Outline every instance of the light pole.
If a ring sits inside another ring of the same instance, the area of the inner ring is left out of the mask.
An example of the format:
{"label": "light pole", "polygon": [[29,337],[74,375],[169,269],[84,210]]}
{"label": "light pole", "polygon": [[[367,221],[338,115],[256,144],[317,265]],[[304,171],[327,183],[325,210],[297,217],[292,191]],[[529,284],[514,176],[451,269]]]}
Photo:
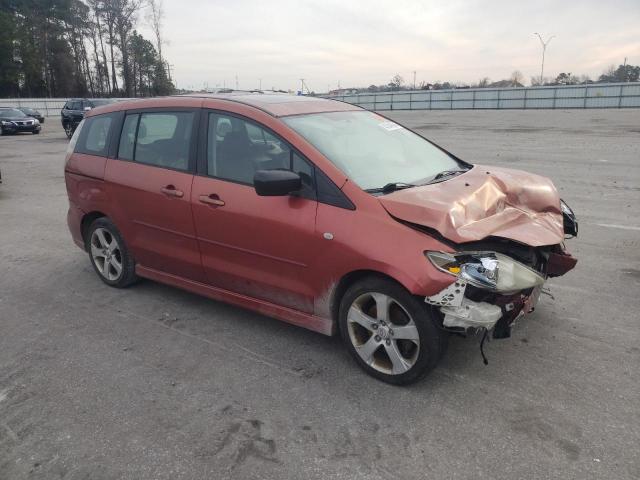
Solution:
{"label": "light pole", "polygon": [[545,42],[540,34],[534,31],[534,35],[537,35],[542,45],[542,61],[541,66],[540,85],[542,86],[543,82],[544,62],[546,49],[551,40],[556,36],[554,35],[550,36],[547,40],[546,42]]}

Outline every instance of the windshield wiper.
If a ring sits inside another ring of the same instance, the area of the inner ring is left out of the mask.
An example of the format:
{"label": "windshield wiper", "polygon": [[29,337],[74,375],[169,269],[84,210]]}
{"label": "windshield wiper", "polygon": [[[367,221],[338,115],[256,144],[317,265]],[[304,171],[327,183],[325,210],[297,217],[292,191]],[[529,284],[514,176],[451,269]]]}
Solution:
{"label": "windshield wiper", "polygon": [[447,177],[456,175],[467,171],[469,169],[460,169],[456,170],[448,170],[442,171],[435,175],[428,183],[428,184],[437,182],[437,181]]}
{"label": "windshield wiper", "polygon": [[381,193],[385,194],[393,192],[399,190],[414,187],[418,185],[402,182],[391,182],[393,183],[388,183],[382,187],[376,188],[367,189],[364,191],[371,193]]}

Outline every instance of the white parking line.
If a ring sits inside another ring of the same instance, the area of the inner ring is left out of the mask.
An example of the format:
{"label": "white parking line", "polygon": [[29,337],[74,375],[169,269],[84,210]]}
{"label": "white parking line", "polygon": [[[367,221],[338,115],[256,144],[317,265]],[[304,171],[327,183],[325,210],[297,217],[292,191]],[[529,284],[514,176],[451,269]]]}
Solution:
{"label": "white parking line", "polygon": [[640,227],[630,226],[621,225],[609,224],[597,224],[595,225],[607,228],[613,228],[627,230],[640,231]]}

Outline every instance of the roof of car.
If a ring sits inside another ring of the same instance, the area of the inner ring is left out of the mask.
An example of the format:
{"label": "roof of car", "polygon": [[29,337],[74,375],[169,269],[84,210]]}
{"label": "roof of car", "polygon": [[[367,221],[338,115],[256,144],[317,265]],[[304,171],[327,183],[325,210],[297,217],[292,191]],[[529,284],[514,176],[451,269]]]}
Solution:
{"label": "roof of car", "polygon": [[229,93],[203,94],[194,93],[190,94],[180,95],[180,97],[189,97],[215,99],[232,101],[249,105],[262,110],[276,117],[313,113],[361,110],[361,108],[347,103],[323,98],[298,95],[298,96],[286,94],[267,94],[256,92],[233,92]]}
{"label": "roof of car", "polygon": [[[128,99],[96,108],[87,113],[88,116],[122,110],[182,106],[202,106],[212,108],[219,108],[219,104],[214,106],[213,102],[232,102],[256,108],[274,117],[279,117],[315,113],[347,111],[359,111],[363,108],[344,102],[315,97],[297,96],[286,94],[276,94],[241,92],[236,91],[228,93],[204,94],[196,93],[164,97],[159,97]],[[211,104],[207,105],[207,100],[211,100]]]}

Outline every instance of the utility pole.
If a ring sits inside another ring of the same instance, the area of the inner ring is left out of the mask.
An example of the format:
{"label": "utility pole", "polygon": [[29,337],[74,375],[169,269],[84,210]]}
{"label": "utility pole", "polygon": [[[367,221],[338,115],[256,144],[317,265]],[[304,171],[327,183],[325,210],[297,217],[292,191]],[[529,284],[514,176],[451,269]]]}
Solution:
{"label": "utility pole", "polygon": [[624,58],[623,67],[623,81],[625,82],[629,81],[626,79],[628,78],[627,75],[626,67],[627,61],[627,57]]}
{"label": "utility pole", "polygon": [[413,74],[413,90],[416,90],[416,72],[414,69]]}
{"label": "utility pole", "polygon": [[235,89],[238,90],[238,76],[236,73],[235,78]]}
{"label": "utility pole", "polygon": [[304,78],[302,78],[300,79],[301,83],[301,87],[300,92],[302,94],[304,94]]}
{"label": "utility pole", "polygon": [[537,35],[542,45],[542,61],[541,65],[540,84],[542,87],[543,81],[544,65],[546,48],[551,41],[555,36],[555,35],[550,36],[547,40],[546,43],[542,38],[542,37],[539,33],[535,32],[534,31],[534,35]]}
{"label": "utility pole", "polygon": [[259,78],[259,90],[262,90],[261,84],[262,82],[262,78]]}

